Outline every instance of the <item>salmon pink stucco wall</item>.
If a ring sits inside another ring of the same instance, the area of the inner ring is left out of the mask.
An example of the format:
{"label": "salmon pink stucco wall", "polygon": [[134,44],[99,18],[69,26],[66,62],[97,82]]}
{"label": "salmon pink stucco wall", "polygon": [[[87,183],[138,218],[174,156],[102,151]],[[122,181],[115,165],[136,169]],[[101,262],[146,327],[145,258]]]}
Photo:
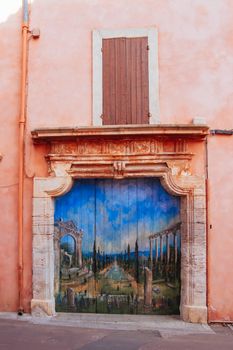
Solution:
{"label": "salmon pink stucco wall", "polygon": [[[47,176],[47,165],[44,159],[46,146],[34,146],[31,141],[30,131],[36,128],[45,127],[83,126],[92,124],[92,30],[97,29],[115,29],[157,27],[158,31],[159,95],[160,123],[191,123],[193,118],[198,117],[204,118],[211,129],[232,129],[233,101],[232,77],[233,71],[233,4],[232,0],[68,0],[64,1],[50,0],[34,0],[31,5],[30,18],[30,28],[39,27],[42,34],[38,40],[29,39],[27,118],[25,153],[24,261],[24,307],[28,312],[31,296],[31,254],[32,180],[34,176]],[[17,176],[18,156],[17,141],[19,106],[21,27],[21,9],[0,25],[0,116],[1,120],[0,137],[0,152],[3,156],[0,166],[0,212],[1,237],[0,254],[2,258],[0,262],[0,310],[8,311],[17,310]],[[208,299],[209,321],[233,320],[233,275],[232,271],[233,261],[232,250],[233,246],[231,212],[233,197],[231,180],[233,140],[233,136],[209,136],[208,141],[209,208],[208,253]],[[205,175],[204,145],[193,145],[193,151],[196,155],[192,172]]]}
{"label": "salmon pink stucco wall", "polygon": [[17,166],[18,166],[17,159],[18,148],[17,119],[19,111],[19,90],[20,68],[20,16],[11,16],[8,21],[4,23],[0,23],[0,92],[0,118],[1,122],[0,131],[0,153],[2,156],[0,163],[0,233],[1,238],[0,249],[0,309],[3,311],[13,310],[17,308],[17,216],[17,185],[18,181]]}
{"label": "salmon pink stucco wall", "polygon": [[209,247],[208,252],[209,279],[208,280],[209,298],[208,302],[209,320],[218,321],[233,321],[233,302],[232,298],[233,292],[233,237],[232,212],[233,206],[233,183],[232,179],[233,169],[233,144],[232,140],[233,136],[226,137],[222,136],[216,137],[209,137],[209,222],[210,226],[208,234]]}

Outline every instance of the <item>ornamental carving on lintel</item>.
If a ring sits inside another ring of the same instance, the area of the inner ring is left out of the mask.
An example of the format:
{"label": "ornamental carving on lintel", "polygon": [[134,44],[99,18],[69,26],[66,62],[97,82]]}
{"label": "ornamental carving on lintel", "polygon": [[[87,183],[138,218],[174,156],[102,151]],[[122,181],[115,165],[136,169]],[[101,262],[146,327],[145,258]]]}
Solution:
{"label": "ornamental carving on lintel", "polygon": [[51,152],[47,155],[47,159],[51,175],[57,174],[56,176],[68,174],[73,177],[90,177],[95,176],[121,178],[133,175],[137,176],[150,175],[154,171],[153,169],[156,163],[165,161],[168,165],[172,164],[174,174],[179,174],[191,159],[193,154],[188,151],[187,140],[180,138],[157,137],[153,136],[147,137],[138,135],[133,137],[105,138],[78,138],[74,141],[55,141],[51,142]]}
{"label": "ornamental carving on lintel", "polygon": [[102,155],[121,155],[125,156],[136,155],[146,155],[179,154],[185,154],[186,156],[191,155],[187,150],[187,142],[183,139],[175,139],[143,138],[137,139],[127,139],[113,140],[115,139],[103,140],[94,139],[86,140],[77,140],[77,142],[51,142],[51,151],[50,156],[60,155],[83,156],[91,155],[95,156]]}

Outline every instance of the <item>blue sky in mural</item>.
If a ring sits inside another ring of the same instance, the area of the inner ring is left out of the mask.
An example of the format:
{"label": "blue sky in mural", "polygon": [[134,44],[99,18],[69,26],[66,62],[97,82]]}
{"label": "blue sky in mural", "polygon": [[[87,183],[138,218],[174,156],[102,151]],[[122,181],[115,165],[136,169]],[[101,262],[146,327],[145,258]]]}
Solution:
{"label": "blue sky in mural", "polygon": [[64,221],[73,220],[77,227],[84,231],[82,249],[84,253],[92,251],[96,231],[96,237],[97,247],[106,253],[117,253],[124,252],[129,243],[132,251],[134,250],[135,242],[137,238],[140,252],[149,250],[149,243],[148,236],[152,233],[158,232],[179,221],[180,205],[180,198],[172,196],[165,191],[161,185],[159,179],[149,178],[141,178],[139,179],[125,179],[121,180],[105,179],[94,179],[76,180],[71,191],[62,197],[56,198],[55,203],[55,220],[61,219]]}

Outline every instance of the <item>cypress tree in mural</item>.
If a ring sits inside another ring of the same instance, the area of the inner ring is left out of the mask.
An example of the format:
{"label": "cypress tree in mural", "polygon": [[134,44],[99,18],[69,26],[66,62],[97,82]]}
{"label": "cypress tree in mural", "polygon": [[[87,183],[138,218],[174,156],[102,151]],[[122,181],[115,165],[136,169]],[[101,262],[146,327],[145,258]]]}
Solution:
{"label": "cypress tree in mural", "polygon": [[98,246],[97,260],[97,270],[100,271],[101,269],[101,258],[100,249]]}
{"label": "cypress tree in mural", "polygon": [[177,262],[175,267],[176,271],[176,278],[179,282],[181,277],[181,275],[180,277],[181,267],[181,256],[180,252],[178,252],[177,257]]}
{"label": "cypress tree in mural", "polygon": [[139,282],[139,258],[138,247],[138,243],[136,239],[135,246],[135,279],[138,284]]}
{"label": "cypress tree in mural", "polygon": [[96,274],[97,270],[96,254],[96,242],[94,239],[93,250],[93,266],[92,270],[93,268],[93,273]]}
{"label": "cypress tree in mural", "polygon": [[106,265],[105,257],[105,253],[103,250],[103,258],[102,256],[103,260],[102,265],[103,269],[104,269]]}
{"label": "cypress tree in mural", "polygon": [[127,252],[127,256],[128,254],[127,258],[128,270],[130,267],[130,246],[128,243]]}

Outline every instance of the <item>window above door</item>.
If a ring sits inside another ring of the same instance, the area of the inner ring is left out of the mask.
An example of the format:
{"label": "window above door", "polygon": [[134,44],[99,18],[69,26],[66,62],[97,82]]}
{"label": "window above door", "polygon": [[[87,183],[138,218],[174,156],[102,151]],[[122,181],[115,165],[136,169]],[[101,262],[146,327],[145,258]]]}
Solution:
{"label": "window above door", "polygon": [[139,124],[159,124],[158,75],[158,65],[157,32],[156,28],[146,28],[144,29],[112,30],[97,30],[93,31],[93,125],[116,125]]}

